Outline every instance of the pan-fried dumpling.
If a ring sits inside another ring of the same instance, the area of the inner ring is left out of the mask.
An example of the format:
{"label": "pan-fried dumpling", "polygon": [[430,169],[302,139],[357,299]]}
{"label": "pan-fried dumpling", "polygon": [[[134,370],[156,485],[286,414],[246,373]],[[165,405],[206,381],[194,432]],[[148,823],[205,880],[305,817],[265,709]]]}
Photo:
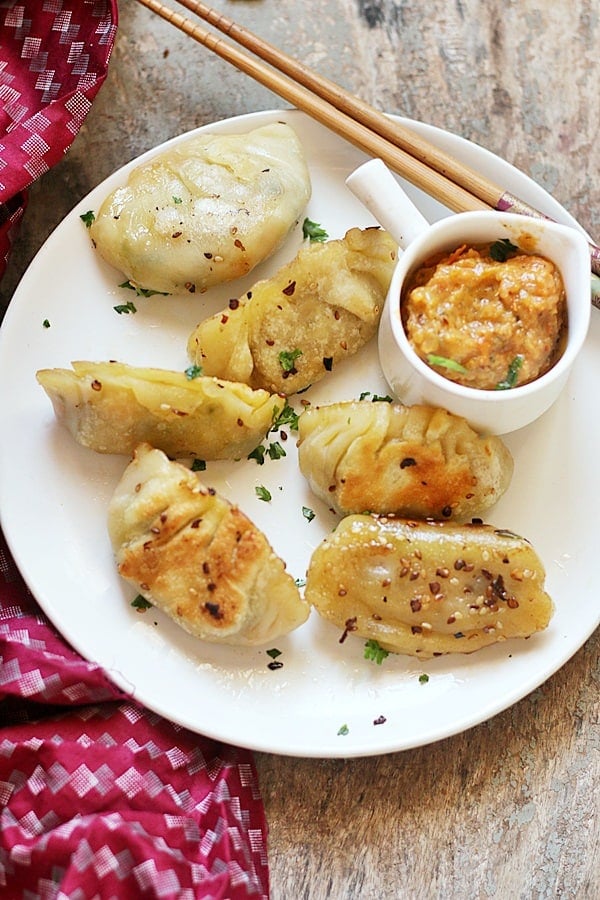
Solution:
{"label": "pan-fried dumpling", "polygon": [[139,368],[116,362],[80,362],[72,362],[73,369],[44,369],[37,372],[38,381],[51,399],[57,419],[67,427],[77,442],[98,452],[130,455],[139,443],[148,442],[173,457],[195,457],[206,460],[239,458],[247,456],[262,440],[285,403],[283,398],[261,390],[255,391],[245,385],[202,376],[189,379],[185,373],[155,368]]}
{"label": "pan-fried dumpling", "polygon": [[190,358],[208,374],[246,383],[251,386],[290,395],[317,381],[341,361],[350,357],[375,334],[396,259],[397,245],[387,233],[377,228],[361,229],[355,228],[348,231],[343,239],[305,245],[293,261],[279,270],[273,277],[259,281],[242,298],[230,301],[229,308],[201,322],[189,338],[188,347]]}
{"label": "pan-fried dumpling", "polygon": [[213,285],[232,280],[247,273],[281,244],[304,210],[311,193],[310,178],[302,147],[293,129],[284,123],[273,123],[243,134],[197,134],[173,146],[132,170],[125,185],[118,188],[104,200],[90,229],[91,238],[103,258],[125,274],[132,283],[142,288],[169,293],[201,292]]}
{"label": "pan-fried dumpling", "polygon": [[120,575],[151,603],[162,610],[187,632],[206,641],[238,645],[258,645],[286,634],[307,621],[309,609],[284,563],[274,552],[263,533],[235,506],[201,483],[197,476],[182,464],[169,461],[163,452],[140,444],[117,486],[109,505],[108,529]]}
{"label": "pan-fried dumpling", "polygon": [[427,658],[448,653],[469,653],[508,638],[525,638],[546,628],[553,613],[553,602],[544,589],[545,573],[543,565],[528,540],[490,525],[457,525],[449,522],[419,523],[413,520],[349,515],[313,552],[307,575],[305,597],[323,617],[337,626],[342,632],[375,641],[389,651]]}
{"label": "pan-fried dumpling", "polygon": [[513,458],[500,438],[480,435],[464,419],[445,410],[426,406],[404,406],[383,401],[373,402],[361,400],[307,408],[299,418],[298,431],[299,466],[315,494],[340,514],[367,512],[422,518],[466,519],[487,509],[499,499],[509,486],[513,470]]}

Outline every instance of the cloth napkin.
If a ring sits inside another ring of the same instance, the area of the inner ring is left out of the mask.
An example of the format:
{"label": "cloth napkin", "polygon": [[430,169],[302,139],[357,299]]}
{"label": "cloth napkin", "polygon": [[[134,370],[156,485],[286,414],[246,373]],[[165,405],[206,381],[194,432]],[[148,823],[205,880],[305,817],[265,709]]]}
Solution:
{"label": "cloth napkin", "polygon": [[[0,530],[0,897],[33,900],[93,900],[139,898],[230,900],[269,897],[269,876],[266,852],[267,827],[252,753],[193,734],[136,705],[115,687],[100,668],[82,659],[54,630],[25,586]],[[77,134],[105,77],[117,27],[117,0],[0,0],[0,278],[4,274],[11,247],[27,204],[28,187],[61,159]]]}
{"label": "cloth napkin", "polygon": [[60,160],[75,138],[105,78],[118,23],[117,0],[0,0],[0,279],[5,272],[9,254],[27,203],[27,188]]}
{"label": "cloth napkin", "polygon": [[236,900],[269,897],[269,877],[266,850],[267,828],[252,753],[193,734],[132,703],[113,686],[99,667],[83,660],[54,630],[25,586],[0,533],[0,897],[87,900],[94,898],[160,898],[164,900]]}

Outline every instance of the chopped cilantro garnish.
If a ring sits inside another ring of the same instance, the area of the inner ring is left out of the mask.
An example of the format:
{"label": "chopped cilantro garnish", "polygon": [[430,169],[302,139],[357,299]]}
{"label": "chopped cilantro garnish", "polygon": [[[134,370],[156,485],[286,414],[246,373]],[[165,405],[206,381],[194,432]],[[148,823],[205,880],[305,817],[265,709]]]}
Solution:
{"label": "chopped cilantro garnish", "polygon": [[257,485],[255,489],[256,496],[261,500],[268,502],[273,498],[269,490],[263,485]]}
{"label": "chopped cilantro garnish", "polygon": [[267,452],[270,458],[274,460],[282,458],[286,456],[286,452],[282,446],[279,442],[273,442],[269,444]]}
{"label": "chopped cilantro garnish", "polygon": [[284,372],[295,372],[295,362],[302,354],[302,350],[298,349],[294,349],[293,351],[281,351],[278,356],[279,362]]}
{"label": "chopped cilantro garnish", "polygon": [[86,228],[90,228],[95,220],[95,216],[94,211],[90,210],[85,213],[80,215],[80,219],[82,220],[86,227]]}
{"label": "chopped cilantro garnish", "polygon": [[265,460],[265,447],[259,444],[247,457],[249,460],[254,459],[259,465],[263,465]]}
{"label": "chopped cilantro garnish", "polygon": [[380,646],[377,640],[371,639],[366,642],[364,649],[364,658],[375,662],[380,666],[382,662],[389,654],[389,652]]}
{"label": "chopped cilantro garnish", "polygon": [[306,578],[295,578],[295,583],[298,588],[304,587],[306,584]]}
{"label": "chopped cilantro garnish", "polygon": [[198,471],[206,471],[206,461],[202,459],[194,458],[194,459],[191,465],[191,471],[197,472]]}
{"label": "chopped cilantro garnish", "polygon": [[339,736],[345,736],[349,734],[349,728],[347,724],[344,724],[338,729],[337,734]]}
{"label": "chopped cilantro garnish", "polygon": [[189,380],[193,380],[199,377],[203,374],[203,370],[201,366],[196,365],[192,365],[184,370],[185,377]]}
{"label": "chopped cilantro garnish", "polygon": [[275,659],[281,655],[281,651],[277,648],[273,648],[266,651],[267,655],[273,659]]}
{"label": "chopped cilantro garnish", "polygon": [[309,522],[313,520],[315,518],[315,514],[313,510],[311,508],[303,506],[302,509],[302,514]]}
{"label": "chopped cilantro garnish", "polygon": [[128,301],[127,303],[123,304],[119,304],[113,307],[115,311],[119,314],[128,314],[137,312],[137,308],[132,302]]}
{"label": "chopped cilantro garnish", "polygon": [[433,354],[428,354],[427,359],[427,363],[431,366],[436,366],[460,373],[466,373],[467,369],[459,363],[457,361]]}
{"label": "chopped cilantro garnish", "polygon": [[131,603],[131,606],[139,611],[144,611],[152,607],[152,604],[145,598],[140,594],[138,594]]}
{"label": "chopped cilantro garnish", "polygon": [[298,430],[298,422],[299,416],[292,407],[287,402],[281,412],[276,408],[272,425],[270,430],[273,431],[279,430],[283,425],[289,425],[292,430]]}
{"label": "chopped cilantro garnish", "polygon": [[393,398],[389,395],[382,395],[374,394],[370,391],[363,391],[359,396],[360,401],[366,400],[370,396],[372,402],[384,402],[393,403]]}
{"label": "chopped cilantro garnish", "polygon": [[155,295],[168,296],[168,292],[164,292],[155,290],[142,288],[128,280],[118,285],[121,288],[135,291],[137,296],[148,298]]}
{"label": "chopped cilantro garnish", "polygon": [[47,318],[43,320],[42,324],[43,328],[47,329],[51,327],[50,324],[50,322]]}
{"label": "chopped cilantro garnish", "polygon": [[422,673],[419,677],[419,680],[418,678],[420,684],[424,684],[428,683],[429,679],[429,677],[426,673]]}
{"label": "chopped cilantro garnish", "polygon": [[183,203],[182,198],[175,196],[172,197],[173,203],[177,205]]}
{"label": "chopped cilantro garnish", "polygon": [[322,242],[328,239],[328,233],[319,224],[312,221],[309,218],[305,218],[302,227],[304,238],[308,238],[312,242]]}
{"label": "chopped cilantro garnish", "polygon": [[513,255],[520,249],[508,239],[499,239],[491,244],[490,249],[490,255],[493,260],[500,262],[504,262],[512,255]]}
{"label": "chopped cilantro garnish", "polygon": [[524,357],[521,355],[517,355],[509,365],[506,377],[496,385],[495,390],[506,390],[515,387],[517,381],[518,375],[524,361]]}

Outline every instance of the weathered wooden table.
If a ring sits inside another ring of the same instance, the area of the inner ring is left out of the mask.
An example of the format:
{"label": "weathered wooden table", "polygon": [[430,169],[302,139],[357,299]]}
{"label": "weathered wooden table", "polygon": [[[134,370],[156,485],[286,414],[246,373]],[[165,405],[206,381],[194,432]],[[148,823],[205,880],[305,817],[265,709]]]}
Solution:
{"label": "weathered wooden table", "polygon": [[[556,675],[514,707],[467,732],[419,749],[362,760],[302,759],[255,754],[271,833],[269,850],[274,900],[369,898],[595,898],[600,896],[600,865],[598,688],[600,676],[598,633]],[[489,148],[538,180],[591,232],[600,235],[600,147],[597,93],[600,80],[600,16],[594,0],[500,2],[496,0],[370,0],[246,0],[220,0],[213,5],[379,107],[443,127]],[[244,112],[282,106],[280,100],[129,0],[122,3],[120,29],[108,79],[67,158],[31,189],[30,206],[1,291],[4,306],[33,255],[70,208],[106,175],[139,153],[176,134],[202,124]]]}

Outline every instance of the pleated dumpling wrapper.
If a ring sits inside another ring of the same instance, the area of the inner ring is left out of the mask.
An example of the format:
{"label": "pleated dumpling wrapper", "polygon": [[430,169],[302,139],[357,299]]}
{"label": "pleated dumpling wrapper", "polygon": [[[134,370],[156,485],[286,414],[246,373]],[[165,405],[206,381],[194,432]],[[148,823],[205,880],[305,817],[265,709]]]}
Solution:
{"label": "pleated dumpling wrapper", "polygon": [[427,658],[448,653],[469,653],[510,638],[526,638],[546,628],[553,614],[553,604],[545,589],[545,570],[530,542],[508,531],[481,524],[456,525],[450,522],[427,522],[361,515],[345,517],[314,551],[308,568],[305,595],[321,616],[336,625],[343,634],[374,640],[387,651]]}
{"label": "pleated dumpling wrapper", "polygon": [[359,400],[307,408],[299,418],[298,429],[299,466],[314,493],[340,514],[369,512],[410,517],[465,520],[488,509],[504,494],[510,483],[513,471],[513,458],[501,438],[480,435],[462,418],[442,409],[421,405],[405,406],[384,401]]}
{"label": "pleated dumpling wrapper", "polygon": [[244,646],[259,645],[286,634],[303,624],[309,616],[309,606],[301,597],[295,582],[260,530],[234,505],[203,484],[196,475],[180,463],[170,461],[162,451],[140,444],[117,486],[109,505],[108,529],[120,575],[151,603],[163,611],[187,632],[205,641]]}
{"label": "pleated dumpling wrapper", "polygon": [[191,360],[202,367],[205,373],[246,383],[251,386],[290,395],[304,389],[321,379],[339,363],[355,354],[376,332],[396,259],[397,245],[388,233],[378,228],[352,228],[343,239],[305,245],[293,260],[267,279],[260,280],[241,298],[231,301],[228,308],[200,323],[188,339],[188,352]]}
{"label": "pleated dumpling wrapper", "polygon": [[277,414],[285,405],[284,398],[264,391],[255,391],[245,385],[203,376],[188,378],[185,373],[163,369],[134,367],[118,362],[92,362],[78,361],[72,363],[72,370],[58,368],[39,370],[36,378],[51,399],[57,420],[67,428],[78,443],[97,452],[131,455],[139,443],[148,442],[174,458],[194,457],[206,460],[243,458],[248,455],[263,439]]}
{"label": "pleated dumpling wrapper", "polygon": [[125,185],[114,190],[102,203],[90,228],[91,239],[104,259],[122,272],[136,287],[164,293],[204,292],[209,287],[241,277],[278,248],[298,221],[311,195],[311,182],[302,146],[294,130],[285,123],[272,123],[243,134],[200,133],[177,143],[132,170]]}

